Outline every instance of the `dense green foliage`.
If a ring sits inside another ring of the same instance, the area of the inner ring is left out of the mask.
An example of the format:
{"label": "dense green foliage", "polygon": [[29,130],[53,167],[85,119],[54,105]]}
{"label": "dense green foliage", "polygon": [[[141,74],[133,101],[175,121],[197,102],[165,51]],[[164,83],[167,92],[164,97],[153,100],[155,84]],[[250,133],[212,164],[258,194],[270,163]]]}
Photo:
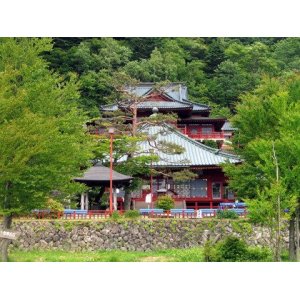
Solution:
{"label": "dense green foliage", "polygon": [[41,58],[41,54],[52,49],[51,39],[23,38],[2,38],[0,42],[0,192],[0,212],[9,215],[20,212],[26,212],[32,209],[44,207],[48,197],[54,197],[53,193],[62,198],[77,191],[81,188],[78,184],[72,183],[72,178],[81,174],[80,168],[88,165],[91,155],[90,138],[86,134],[83,126],[86,120],[85,113],[77,108],[78,86],[75,75],[61,76],[49,70],[47,62]]}
{"label": "dense green foliage", "polygon": [[[299,169],[299,134],[298,134],[300,118],[300,80],[299,76],[294,75],[292,76],[276,79],[265,78],[261,85],[252,93],[247,94],[242,98],[242,102],[237,107],[237,113],[233,119],[234,125],[239,128],[234,143],[236,150],[242,157],[245,161],[241,164],[237,166],[227,165],[225,169],[231,178],[230,184],[237,192],[239,196],[250,199],[259,198],[263,198],[264,194],[271,190],[274,190],[275,183],[275,167],[272,146],[273,143],[279,167],[280,182],[280,194],[282,194],[282,209],[293,208],[294,203],[290,201],[294,196],[299,197],[299,180],[300,176]],[[265,207],[265,215],[270,214],[269,208]]]}
{"label": "dense green foliage", "polygon": [[113,211],[110,217],[113,219],[111,220],[115,220],[115,221],[120,219],[121,217],[120,213],[118,212],[120,211]]}
{"label": "dense green foliage", "polygon": [[60,202],[53,199],[49,198],[46,203],[45,208],[49,209],[54,212],[62,212],[64,209],[64,207]]}
{"label": "dense green foliage", "polygon": [[300,120],[300,78],[298,74],[289,74],[278,78],[264,77],[260,85],[252,92],[244,95],[241,102],[237,107],[237,113],[232,119],[234,126],[239,128],[234,140],[235,151],[239,153],[244,160],[243,164],[225,166],[225,170],[231,179],[230,184],[240,197],[248,203],[249,217],[254,221],[268,226],[277,240],[274,250],[278,251],[280,246],[280,232],[283,219],[288,219],[294,215],[295,208],[299,207],[299,190],[300,174],[299,170],[300,144],[299,136]]}
{"label": "dense green foliage", "polygon": [[222,219],[238,219],[239,216],[238,215],[236,212],[229,210],[218,210],[217,213],[217,218]]}
{"label": "dense green foliage", "polygon": [[300,38],[180,38],[54,38],[54,50],[44,54],[51,67],[63,74],[70,72],[75,72],[79,75],[81,83],[81,96],[79,100],[82,106],[87,110],[90,115],[96,115],[98,105],[114,101],[113,79],[117,72],[123,72],[141,81],[181,81],[188,84],[190,99],[196,102],[208,103],[215,106],[214,113],[221,115],[228,116],[228,111],[223,111],[224,106],[234,111],[235,104],[243,93],[253,90],[260,82],[264,75],[277,76],[290,71],[299,71],[300,67],[299,55],[300,49]]}
{"label": "dense green foliage", "polygon": [[139,211],[135,210],[129,210],[124,213],[124,217],[127,218],[133,219],[141,217],[140,216],[140,215]]}
{"label": "dense green foliage", "polygon": [[251,247],[247,246],[245,242],[239,238],[232,236],[230,236],[225,239],[213,245],[210,240],[205,244],[203,252],[204,257],[204,261],[211,262],[248,262],[252,261],[255,262],[263,262],[272,261],[272,255],[271,251],[267,248]]}
{"label": "dense green foliage", "polygon": [[173,198],[169,195],[158,196],[156,203],[155,202],[156,207],[162,209],[166,210],[170,210],[170,209],[174,208],[175,203],[174,202]]}

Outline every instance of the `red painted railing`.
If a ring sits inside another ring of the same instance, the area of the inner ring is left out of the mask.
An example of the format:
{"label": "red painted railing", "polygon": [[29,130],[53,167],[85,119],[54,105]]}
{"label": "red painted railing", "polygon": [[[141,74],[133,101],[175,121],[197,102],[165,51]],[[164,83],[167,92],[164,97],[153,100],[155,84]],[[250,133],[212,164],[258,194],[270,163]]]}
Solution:
{"label": "red painted railing", "polygon": [[164,211],[163,213],[155,212],[151,212],[142,214],[140,215],[144,218],[177,218],[192,219],[197,217],[197,211],[196,211],[192,213],[186,213],[184,209],[180,212],[172,213],[169,211]]}
{"label": "red painted railing", "polygon": [[220,132],[213,132],[215,133],[205,134],[197,134],[187,133],[187,134],[190,138],[197,139],[224,139],[224,134]]}
{"label": "red painted railing", "polygon": [[224,139],[225,137],[224,133],[222,132],[216,132],[216,131],[209,133],[198,133],[194,134],[184,128],[176,128],[184,134],[191,138],[196,139]]}
{"label": "red painted railing", "polygon": [[[111,214],[109,210],[89,210],[85,213],[76,212],[75,209],[73,213],[56,212],[44,210],[39,210],[41,211],[36,211],[29,214],[20,215],[19,218],[34,219],[97,219],[108,218],[112,215]],[[124,212],[124,210],[118,210],[118,212],[121,216]]]}
{"label": "red painted railing", "polygon": [[[19,218],[34,219],[38,218],[39,219],[52,219],[73,220],[77,220],[102,219],[111,218],[111,213],[107,210],[89,210],[86,214],[76,213],[76,212],[69,214],[65,214],[62,212],[53,212],[49,213],[43,212],[36,214],[30,214],[19,216]],[[176,212],[166,211],[159,212],[155,211],[150,211],[146,213],[141,213],[141,218],[173,218],[188,219],[192,219],[197,218],[198,210],[201,209],[209,208],[211,207],[201,207],[188,207],[196,209],[194,212],[188,212],[188,209],[176,209]],[[214,212],[210,213],[203,213],[202,216],[203,218],[210,217],[215,217],[217,213],[216,209],[221,209],[217,205],[214,209]],[[240,214],[240,217],[244,217],[247,215],[247,211],[245,209],[245,213]],[[121,210],[122,211],[116,211],[121,215],[123,215],[125,211]]]}

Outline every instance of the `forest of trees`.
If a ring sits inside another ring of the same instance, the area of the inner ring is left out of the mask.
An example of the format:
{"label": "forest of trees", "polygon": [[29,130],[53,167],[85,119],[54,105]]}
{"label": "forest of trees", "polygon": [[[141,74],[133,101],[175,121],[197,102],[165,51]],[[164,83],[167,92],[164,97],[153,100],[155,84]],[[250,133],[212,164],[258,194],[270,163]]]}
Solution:
{"label": "forest of trees", "polygon": [[115,98],[113,79],[117,73],[124,73],[140,81],[154,82],[167,80],[175,82],[184,82],[188,87],[190,100],[197,102],[209,104],[213,107],[213,114],[228,117],[235,112],[235,106],[242,94],[254,90],[265,76],[275,77],[291,72],[300,71],[300,38],[175,38],[53,38],[53,50],[43,54],[52,69],[67,77],[72,73],[78,74],[81,96],[79,100],[81,106],[92,117],[98,116],[98,109],[99,105],[113,102]]}

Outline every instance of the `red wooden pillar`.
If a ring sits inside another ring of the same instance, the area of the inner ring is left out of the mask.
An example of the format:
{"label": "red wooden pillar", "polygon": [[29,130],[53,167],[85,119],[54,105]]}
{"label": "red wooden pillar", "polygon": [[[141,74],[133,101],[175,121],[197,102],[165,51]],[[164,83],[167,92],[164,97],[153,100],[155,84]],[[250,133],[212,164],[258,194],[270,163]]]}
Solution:
{"label": "red wooden pillar", "polygon": [[113,165],[113,160],[112,156],[113,152],[113,134],[114,132],[112,128],[111,127],[109,132],[110,136],[110,186],[109,190],[110,195],[109,200],[110,198],[109,203],[110,213],[112,213],[113,209],[113,183],[112,185],[113,179],[113,169],[112,171]]}
{"label": "red wooden pillar", "polygon": [[213,181],[210,175],[209,177],[208,175],[207,180],[208,189],[207,193],[208,191],[207,197],[208,195],[208,199],[210,203],[210,207],[212,210],[213,206],[212,190],[212,183]]}

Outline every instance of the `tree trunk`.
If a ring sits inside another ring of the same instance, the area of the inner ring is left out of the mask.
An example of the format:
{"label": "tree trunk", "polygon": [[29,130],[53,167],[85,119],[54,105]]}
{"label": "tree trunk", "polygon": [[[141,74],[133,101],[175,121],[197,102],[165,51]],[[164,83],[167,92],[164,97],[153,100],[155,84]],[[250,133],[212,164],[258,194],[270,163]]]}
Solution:
{"label": "tree trunk", "polygon": [[275,240],[276,238],[275,245],[275,260],[276,262],[280,262],[281,260],[281,244],[280,246],[281,241],[280,236],[280,231],[279,233],[276,229],[275,236]]}
{"label": "tree trunk", "polygon": [[294,261],[296,260],[296,256],[295,239],[295,216],[293,215],[290,220],[289,223],[289,259],[290,261]]}
{"label": "tree trunk", "polygon": [[135,136],[136,136],[137,128],[137,103],[135,102],[134,104],[132,114],[133,112],[132,125],[132,135]]}
{"label": "tree trunk", "polygon": [[295,228],[296,226],[295,231],[295,244],[296,260],[298,263],[299,259],[299,222],[300,220],[299,215],[299,211],[300,211],[298,207],[296,210],[296,221]]}
{"label": "tree trunk", "polygon": [[131,192],[129,190],[125,189],[124,202],[124,209],[126,210],[130,210],[131,206]]}
{"label": "tree trunk", "polygon": [[[2,262],[7,262],[8,260],[8,247],[11,242],[11,240],[7,239],[2,239],[1,250]],[[12,216],[11,214],[9,215],[4,216],[3,223],[3,229],[9,229],[11,228],[12,220]]]}
{"label": "tree trunk", "polygon": [[[281,257],[281,199],[279,193],[277,196],[277,227],[275,233],[275,240],[276,238],[275,245],[275,261],[280,261]],[[272,143],[273,157],[274,161],[276,174],[276,182],[278,186],[280,184],[279,171],[279,167],[277,158],[275,150],[275,145],[273,140]]]}

